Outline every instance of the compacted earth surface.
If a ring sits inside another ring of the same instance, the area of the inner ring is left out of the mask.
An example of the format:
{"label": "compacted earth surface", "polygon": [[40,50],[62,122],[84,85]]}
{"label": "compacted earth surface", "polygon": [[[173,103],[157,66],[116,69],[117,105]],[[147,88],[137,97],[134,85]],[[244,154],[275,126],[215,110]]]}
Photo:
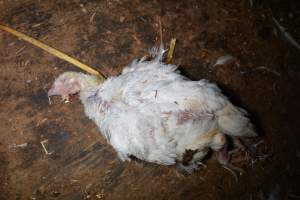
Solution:
{"label": "compacted earth surface", "polygon": [[[0,23],[8,26],[33,37],[68,54],[100,71],[107,76],[117,76],[124,67],[134,59],[147,55],[148,49],[160,43],[159,19],[161,20],[164,45],[167,47],[171,38],[176,38],[177,42],[172,63],[180,66],[180,71],[192,80],[207,79],[217,83],[233,102],[249,111],[252,120],[260,136],[250,142],[256,154],[250,157],[245,154],[233,159],[235,165],[245,170],[236,177],[218,163],[215,154],[211,154],[205,161],[207,166],[188,176],[181,173],[173,166],[162,166],[137,161],[121,162],[112,148],[101,135],[95,125],[83,114],[83,107],[76,97],[69,103],[65,104],[58,98],[53,98],[50,106],[46,93],[56,77],[64,71],[77,70],[74,66],[51,55],[1,30],[0,32],[0,199],[146,199],[260,199],[300,199],[300,123],[299,119],[300,103],[299,89],[300,85],[299,47],[280,28],[284,27],[296,41],[300,39],[300,30],[296,23],[300,23],[299,2],[277,1],[273,5],[262,1],[216,0],[163,1],[77,0],[63,1],[49,0],[45,1],[35,0],[1,0],[0,5]],[[231,57],[228,62],[215,65],[221,56]]]}

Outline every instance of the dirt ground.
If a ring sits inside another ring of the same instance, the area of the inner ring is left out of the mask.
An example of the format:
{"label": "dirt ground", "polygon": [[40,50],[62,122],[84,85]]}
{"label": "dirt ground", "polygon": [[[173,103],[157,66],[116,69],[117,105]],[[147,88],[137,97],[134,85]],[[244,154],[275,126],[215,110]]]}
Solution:
{"label": "dirt ground", "polygon": [[[300,199],[300,125],[299,121],[300,101],[299,89],[300,79],[299,52],[275,32],[272,16],[277,17],[296,38],[300,38],[300,32],[295,22],[300,20],[286,11],[300,6],[290,3],[279,4],[269,9],[266,5],[256,4],[251,7],[248,1],[205,0],[193,1],[161,1],[79,0],[65,1],[1,0],[0,5],[0,22],[42,41],[100,70],[107,76],[117,75],[122,69],[134,59],[144,56],[151,47],[159,44],[158,17],[160,17],[163,25],[163,40],[166,45],[173,36],[178,40],[174,56],[173,63],[179,65],[182,73],[194,80],[205,78],[217,83],[235,104],[247,109],[260,135],[254,142],[262,141],[256,146],[257,158],[236,163],[246,171],[239,176],[237,181],[231,173],[220,166],[213,154],[207,161],[207,167],[200,170],[189,176],[183,176],[173,167],[160,166],[153,164],[137,162],[121,162],[112,147],[108,145],[94,124],[84,116],[82,104],[75,98],[71,103],[65,104],[57,98],[53,98],[53,104],[49,105],[46,93],[54,79],[61,73],[68,70],[77,70],[71,65],[7,33],[0,30],[0,199],[73,199],[209,199],[249,199]],[[218,56],[229,55],[235,57],[232,62],[222,65],[214,66]],[[51,154],[47,155],[42,147],[41,142],[46,140],[45,146]]]}

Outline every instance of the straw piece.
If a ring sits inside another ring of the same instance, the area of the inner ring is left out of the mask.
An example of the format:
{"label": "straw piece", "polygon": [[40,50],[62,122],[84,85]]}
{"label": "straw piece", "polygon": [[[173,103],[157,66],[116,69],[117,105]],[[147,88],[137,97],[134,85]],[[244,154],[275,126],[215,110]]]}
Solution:
{"label": "straw piece", "polygon": [[85,71],[91,74],[99,76],[99,78],[103,81],[104,81],[106,77],[102,74],[96,70],[67,55],[66,54],[35,39],[24,34],[6,26],[0,24],[0,29],[1,29],[14,35],[21,39],[26,41],[38,47],[59,58],[68,62]]}
{"label": "straw piece", "polygon": [[167,56],[167,63],[171,63],[173,57],[174,49],[175,51],[176,42],[176,38],[172,38],[170,42],[170,44]]}

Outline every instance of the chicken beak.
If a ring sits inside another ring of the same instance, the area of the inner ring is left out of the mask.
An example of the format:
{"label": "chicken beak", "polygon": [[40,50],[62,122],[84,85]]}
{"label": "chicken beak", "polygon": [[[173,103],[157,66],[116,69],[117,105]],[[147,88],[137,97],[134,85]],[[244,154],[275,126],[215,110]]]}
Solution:
{"label": "chicken beak", "polygon": [[64,103],[69,103],[70,101],[70,96],[69,95],[65,95],[63,96],[62,97],[62,101],[63,99]]}
{"label": "chicken beak", "polygon": [[50,106],[51,104],[51,96],[60,95],[62,99],[62,101],[65,101],[63,102],[68,103],[69,101],[69,96],[67,95],[61,94],[58,92],[52,87],[48,92],[48,98]]}

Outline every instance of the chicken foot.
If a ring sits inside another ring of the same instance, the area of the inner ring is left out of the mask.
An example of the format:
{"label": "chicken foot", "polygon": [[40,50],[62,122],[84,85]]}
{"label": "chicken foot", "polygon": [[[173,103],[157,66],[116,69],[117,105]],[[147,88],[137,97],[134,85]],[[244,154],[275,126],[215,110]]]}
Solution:
{"label": "chicken foot", "polygon": [[245,172],[244,170],[240,168],[233,165],[232,162],[232,156],[240,152],[246,152],[245,156],[248,161],[248,159],[249,155],[251,157],[253,154],[253,152],[242,143],[238,138],[234,138],[233,141],[234,144],[237,148],[230,151],[229,152],[227,143],[219,152],[218,155],[218,159],[219,163],[223,166],[223,168],[228,170],[235,178],[237,181],[238,179],[238,174],[241,174]]}
{"label": "chicken foot", "polygon": [[178,170],[182,172],[190,175],[191,174],[195,171],[199,169],[200,167],[204,167],[205,169],[206,165],[202,162],[201,163],[202,158],[206,155],[206,152],[201,151],[197,151],[197,152],[193,154],[192,160],[191,160],[186,164],[182,161],[177,163],[176,167],[177,167]]}

